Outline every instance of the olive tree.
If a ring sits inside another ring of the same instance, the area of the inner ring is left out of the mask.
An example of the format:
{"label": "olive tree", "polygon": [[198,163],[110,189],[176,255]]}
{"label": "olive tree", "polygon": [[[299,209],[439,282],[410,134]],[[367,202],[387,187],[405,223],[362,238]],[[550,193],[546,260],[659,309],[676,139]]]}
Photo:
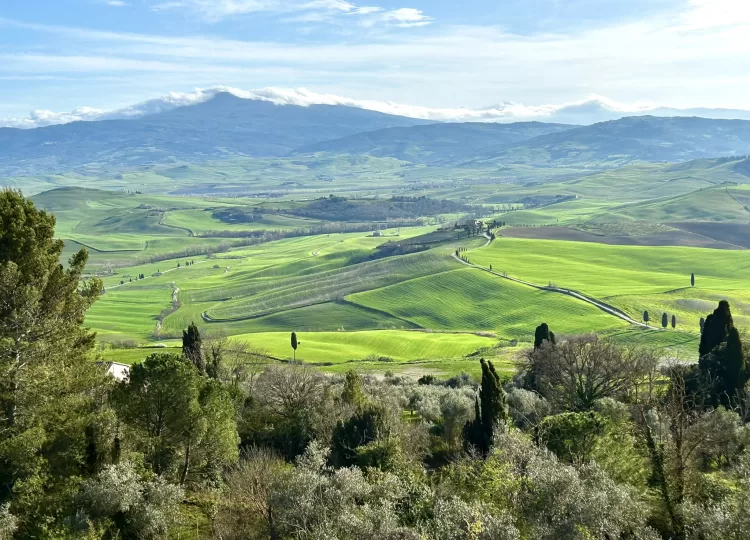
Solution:
{"label": "olive tree", "polygon": [[592,408],[596,401],[605,397],[622,397],[637,391],[638,383],[650,374],[659,361],[655,352],[643,349],[625,347],[611,341],[593,336],[583,336],[569,339],[554,346],[543,344],[540,348],[526,353],[524,369],[535,372],[538,391],[548,400],[562,410],[586,410]]}

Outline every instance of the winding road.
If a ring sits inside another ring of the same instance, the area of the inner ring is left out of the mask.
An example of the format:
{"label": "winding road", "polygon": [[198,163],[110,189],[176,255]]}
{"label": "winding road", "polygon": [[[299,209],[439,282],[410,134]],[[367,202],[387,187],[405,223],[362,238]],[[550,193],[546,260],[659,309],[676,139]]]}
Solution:
{"label": "winding road", "polygon": [[[636,321],[624,312],[616,308],[596,299],[573,290],[555,287],[543,286],[491,270],[463,260],[454,252],[451,256],[458,262],[466,266],[487,272],[493,275],[540,290],[563,294],[577,299],[592,305],[607,313],[631,324],[644,328],[653,329],[656,328],[640,321]],[[488,246],[494,241],[489,235],[483,234],[487,241],[483,248]]]}

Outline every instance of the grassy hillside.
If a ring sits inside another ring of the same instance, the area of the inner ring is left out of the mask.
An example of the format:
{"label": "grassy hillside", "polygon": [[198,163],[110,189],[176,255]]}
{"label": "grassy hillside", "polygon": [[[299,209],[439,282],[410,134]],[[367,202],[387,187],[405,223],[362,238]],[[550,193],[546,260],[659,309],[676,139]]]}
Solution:
{"label": "grassy hillside", "polygon": [[[711,312],[720,299],[729,299],[740,321],[750,323],[750,306],[746,292],[746,284],[750,276],[750,252],[677,247],[612,246],[592,243],[501,238],[488,247],[469,252],[468,257],[472,262],[484,266],[492,264],[494,269],[542,285],[554,284],[559,287],[574,289],[603,300],[625,311],[639,321],[648,310],[653,324],[660,326],[661,316],[664,311],[678,317],[678,329],[695,334],[699,332],[698,320]],[[696,275],[696,287],[690,287],[690,272]]]}
{"label": "grassy hillside", "polygon": [[424,328],[439,330],[479,330],[495,332],[504,339],[516,339],[527,342],[533,337],[533,328],[545,320],[559,321],[555,330],[561,333],[572,334],[595,332],[627,326],[624,322],[608,315],[589,305],[561,295],[541,291],[472,269],[461,269],[441,273],[436,275],[409,280],[399,284],[349,296],[350,301],[415,323]]}

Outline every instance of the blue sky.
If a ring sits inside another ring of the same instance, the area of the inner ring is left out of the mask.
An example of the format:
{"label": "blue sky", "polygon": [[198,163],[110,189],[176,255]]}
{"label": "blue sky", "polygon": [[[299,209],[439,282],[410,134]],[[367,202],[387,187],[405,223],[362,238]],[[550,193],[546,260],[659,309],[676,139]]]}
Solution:
{"label": "blue sky", "polygon": [[618,106],[641,103],[680,107],[750,108],[750,0],[400,0],[0,0],[0,118],[27,118],[30,110],[67,111],[83,107],[114,109],[171,92],[188,92],[198,88],[228,86],[250,90],[268,87],[305,88],[313,92],[438,108],[461,107],[478,108],[504,103],[543,107],[580,101],[597,94]]}

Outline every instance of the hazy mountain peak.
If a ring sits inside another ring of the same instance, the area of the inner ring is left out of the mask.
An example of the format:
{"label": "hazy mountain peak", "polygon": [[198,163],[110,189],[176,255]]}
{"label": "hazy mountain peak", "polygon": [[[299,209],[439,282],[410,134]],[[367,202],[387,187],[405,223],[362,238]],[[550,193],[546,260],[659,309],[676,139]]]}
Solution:
{"label": "hazy mountain peak", "polygon": [[405,104],[387,101],[356,99],[333,94],[316,92],[303,88],[289,88],[271,87],[247,91],[233,87],[217,86],[190,92],[171,92],[166,95],[131,105],[106,110],[99,108],[83,106],[68,112],[56,112],[42,109],[32,111],[27,118],[0,118],[0,127],[34,128],[77,121],[88,121],[137,118],[165,112],[181,107],[197,105],[213,100],[220,96],[218,103],[245,100],[259,101],[280,105],[307,107],[317,105],[341,106],[424,120],[458,122],[511,122],[535,120],[571,124],[590,124],[634,115],[651,114],[662,116],[700,116],[714,118],[727,118],[750,119],[750,111],[726,109],[678,109],[643,103],[622,103],[600,95],[592,95],[582,100],[558,104],[532,105],[514,102],[502,102],[498,105],[482,108],[455,107],[441,108]]}

